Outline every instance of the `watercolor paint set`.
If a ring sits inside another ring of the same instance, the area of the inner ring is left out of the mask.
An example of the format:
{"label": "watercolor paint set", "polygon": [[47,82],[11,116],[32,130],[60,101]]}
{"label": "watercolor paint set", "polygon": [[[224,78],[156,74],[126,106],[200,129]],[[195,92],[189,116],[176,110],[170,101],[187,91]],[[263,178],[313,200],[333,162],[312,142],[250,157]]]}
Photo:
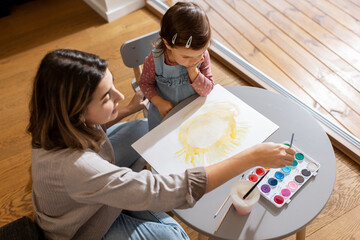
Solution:
{"label": "watercolor paint set", "polygon": [[[275,168],[269,169],[269,173],[265,176],[257,186],[259,189],[262,196],[268,200],[274,205],[280,209],[283,205],[290,203],[291,199],[299,189],[303,187],[306,182],[312,177],[316,176],[320,168],[320,164],[307,155],[302,151],[293,145],[292,148],[296,149],[295,159],[291,166],[287,166],[283,168]],[[251,169],[247,172],[246,179],[255,183],[265,174],[268,170],[260,166]],[[288,142],[284,144],[289,146]]]}

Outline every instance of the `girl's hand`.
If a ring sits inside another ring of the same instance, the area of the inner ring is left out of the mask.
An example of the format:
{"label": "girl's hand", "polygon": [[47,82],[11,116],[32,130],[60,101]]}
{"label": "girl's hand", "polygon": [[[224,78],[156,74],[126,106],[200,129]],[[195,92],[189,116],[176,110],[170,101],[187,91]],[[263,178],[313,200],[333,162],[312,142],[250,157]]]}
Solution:
{"label": "girl's hand", "polygon": [[133,97],[127,106],[128,109],[130,113],[134,113],[139,111],[143,109],[146,105],[148,102],[148,100],[143,98],[145,97],[144,96],[141,90],[138,90]]}
{"label": "girl's hand", "polygon": [[199,59],[201,60],[196,61],[190,65],[188,66],[186,66],[188,73],[189,77],[192,83],[194,81],[199,73],[199,68],[198,70],[197,66],[204,61],[204,57],[203,56]]}
{"label": "girl's hand", "polygon": [[193,69],[196,68],[197,68],[197,67],[200,63],[204,62],[204,56],[203,56],[198,60],[196,60],[188,65],[189,66],[184,66],[186,67],[188,71]]}
{"label": "girl's hand", "polygon": [[171,102],[167,101],[160,97],[160,96],[157,95],[151,98],[151,102],[157,107],[162,117],[165,117],[168,112],[174,107]]}
{"label": "girl's hand", "polygon": [[157,106],[158,109],[162,117],[164,118],[167,114],[173,107],[172,103],[168,101],[164,100],[160,102]]}

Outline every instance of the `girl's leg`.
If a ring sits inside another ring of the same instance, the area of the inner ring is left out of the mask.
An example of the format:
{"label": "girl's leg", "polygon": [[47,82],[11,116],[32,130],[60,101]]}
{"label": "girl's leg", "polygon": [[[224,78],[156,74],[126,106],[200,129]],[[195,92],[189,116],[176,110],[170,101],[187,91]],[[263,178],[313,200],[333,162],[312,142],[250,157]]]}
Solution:
{"label": "girl's leg", "polygon": [[107,129],[106,133],[113,147],[115,156],[115,165],[122,167],[131,167],[134,162],[140,158],[140,156],[130,145],[136,141],[148,132],[148,126],[147,119],[141,119],[139,120],[129,121],[116,124]]}
{"label": "girl's leg", "polygon": [[127,211],[123,211],[120,215],[115,221],[106,234],[103,238],[103,240],[118,240],[127,239],[140,240],[153,240],[164,239],[189,240],[188,236],[183,229],[175,220],[165,213],[163,212],[139,211],[140,212]]}

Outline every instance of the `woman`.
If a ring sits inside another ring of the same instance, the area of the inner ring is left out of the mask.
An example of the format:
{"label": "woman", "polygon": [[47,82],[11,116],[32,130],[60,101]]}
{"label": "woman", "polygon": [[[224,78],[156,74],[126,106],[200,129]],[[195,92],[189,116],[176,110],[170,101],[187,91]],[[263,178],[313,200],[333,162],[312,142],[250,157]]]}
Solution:
{"label": "woman", "polygon": [[282,144],[267,143],[259,144],[221,162],[207,167],[200,167],[186,170],[183,174],[156,175],[146,170],[135,172],[130,167],[136,165],[139,157],[131,148],[131,144],[147,132],[147,120],[139,120],[112,125],[125,117],[141,109],[144,105],[142,93],[137,93],[127,107],[118,110],[118,103],[125,98],[113,85],[113,77],[107,66],[107,62],[95,55],[74,50],[60,49],[48,53],[42,61],[35,77],[30,105],[30,120],[28,131],[32,137],[32,166],[33,188],[32,195],[35,221],[43,230],[47,238],[54,239],[188,239],[187,235],[175,221],[163,212],[176,208],[190,208],[205,194],[249,168],[259,165],[266,167],[281,167],[291,164],[294,158],[295,150]]}

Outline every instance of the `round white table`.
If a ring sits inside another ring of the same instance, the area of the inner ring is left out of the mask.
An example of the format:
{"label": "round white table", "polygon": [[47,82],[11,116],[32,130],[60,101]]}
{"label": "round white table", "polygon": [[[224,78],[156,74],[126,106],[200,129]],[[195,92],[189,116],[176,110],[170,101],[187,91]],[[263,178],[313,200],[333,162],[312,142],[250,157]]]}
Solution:
{"label": "round white table", "polygon": [[[324,207],[333,191],[336,175],[336,164],[334,152],[330,141],[325,132],[316,120],[307,112],[293,101],[273,92],[255,87],[233,86],[225,88],[236,96],[279,126],[279,129],[265,141],[282,143],[281,142],[290,141],[291,134],[296,133],[293,144],[321,165],[318,174],[310,179],[298,190],[289,203],[280,208],[276,207],[267,200],[261,196],[259,203],[255,206],[250,214],[245,216],[237,214],[234,208],[230,208],[219,229],[215,232],[223,216],[231,203],[230,199],[215,219],[214,215],[229,194],[231,186],[239,177],[234,178],[201,198],[193,208],[184,210],[173,210],[174,214],[182,221],[192,228],[204,235],[217,239],[272,239],[283,238],[296,233],[298,238],[304,238],[306,225],[314,219]],[[174,108],[169,115],[173,114],[196,97],[185,100]]]}

